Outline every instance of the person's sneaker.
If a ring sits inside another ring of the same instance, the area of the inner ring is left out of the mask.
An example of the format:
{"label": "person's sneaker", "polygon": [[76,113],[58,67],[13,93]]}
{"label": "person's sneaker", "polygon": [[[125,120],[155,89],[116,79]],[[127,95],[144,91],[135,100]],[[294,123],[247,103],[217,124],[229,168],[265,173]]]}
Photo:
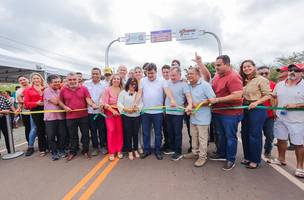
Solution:
{"label": "person's sneaker", "polygon": [[34,152],[34,148],[33,147],[29,147],[26,152],[25,155],[26,156],[31,156]]}
{"label": "person's sneaker", "polygon": [[235,163],[230,161],[227,161],[223,167],[222,169],[226,171],[228,171],[234,168],[235,167]]}
{"label": "person's sneaker", "polygon": [[183,156],[183,155],[176,153],[172,155],[171,158],[172,161],[176,161],[180,160]]}
{"label": "person's sneaker", "polygon": [[217,154],[213,154],[209,156],[210,161],[211,160],[220,161],[226,161],[226,158],[224,158]]}
{"label": "person's sneaker", "polygon": [[206,159],[202,158],[198,158],[194,164],[195,167],[201,167],[208,161]]}
{"label": "person's sneaker", "polygon": [[163,158],[163,157],[160,153],[156,153],[155,155],[157,159],[158,160],[162,160]]}
{"label": "person's sneaker", "polygon": [[58,156],[62,158],[66,158],[67,157],[67,153],[63,150],[61,151],[59,151]]}
{"label": "person's sneaker", "polygon": [[92,153],[90,154],[93,156],[97,156],[99,152],[98,153],[98,149],[93,149]]}
{"label": "person's sneaker", "polygon": [[173,155],[175,152],[169,149],[166,149],[162,152],[166,155]]}
{"label": "person's sneaker", "polygon": [[198,157],[198,154],[195,154],[192,152],[186,154],[185,155],[184,153],[183,158],[190,159],[198,159],[199,155]]}
{"label": "person's sneaker", "polygon": [[151,155],[152,154],[147,152],[143,154],[142,153],[141,159],[144,159]]}
{"label": "person's sneaker", "polygon": [[108,154],[108,152],[107,148],[103,147],[102,149],[101,147],[101,153],[104,155]]}
{"label": "person's sneaker", "polygon": [[52,154],[52,158],[51,156],[52,161],[60,160],[59,159],[59,158],[58,154]]}

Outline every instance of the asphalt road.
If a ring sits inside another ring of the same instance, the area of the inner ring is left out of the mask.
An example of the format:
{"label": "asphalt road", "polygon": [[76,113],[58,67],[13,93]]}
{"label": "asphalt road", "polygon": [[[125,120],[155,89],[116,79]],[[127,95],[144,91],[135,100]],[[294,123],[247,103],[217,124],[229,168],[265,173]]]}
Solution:
{"label": "asphalt road", "polygon": [[[201,168],[197,168],[193,167],[193,161],[184,159],[177,161],[171,161],[169,156],[165,156],[163,161],[158,161],[153,155],[143,160],[140,159],[132,161],[125,158],[121,160],[110,163],[102,154],[87,161],[82,155],[70,162],[67,162],[63,159],[55,162],[50,160],[50,156],[41,157],[36,153],[30,157],[22,157],[10,160],[0,160],[0,200],[7,200],[26,199],[37,200],[78,199],[91,199],[122,200],[126,199],[139,200],[152,200],[163,199],[172,200],[187,199],[191,200],[212,199],[244,199],[248,200],[267,199],[286,199],[291,200],[304,199],[304,184],[303,180],[296,179],[301,186],[296,186],[294,182],[286,177],[292,176],[293,170],[292,166],[281,168],[284,171],[283,175],[271,166],[265,163],[259,168],[255,170],[249,170],[239,164],[242,154],[241,144],[239,144],[238,161],[237,165],[233,170],[226,172],[221,169],[223,162],[215,161],[208,161],[206,165]],[[26,145],[22,145],[16,149],[26,150]],[[184,149],[187,149],[187,139],[184,139]],[[209,145],[209,150],[213,151],[213,146]]]}

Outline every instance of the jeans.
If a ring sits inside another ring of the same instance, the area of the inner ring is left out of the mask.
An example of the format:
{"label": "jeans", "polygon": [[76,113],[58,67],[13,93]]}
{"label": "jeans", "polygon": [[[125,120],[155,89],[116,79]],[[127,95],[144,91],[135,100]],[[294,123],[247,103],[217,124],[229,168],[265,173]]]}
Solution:
{"label": "jeans", "polygon": [[[97,114],[97,117],[96,114],[89,114],[89,124],[91,135],[92,144],[94,149],[98,149],[98,144],[100,145],[100,149],[101,148],[106,146],[107,131],[106,129],[105,118],[102,116]],[[96,119],[95,117],[96,115]],[[99,143],[98,141],[99,139]]]}
{"label": "jeans", "polygon": [[270,117],[268,117],[264,123],[263,130],[264,136],[265,136],[264,153],[266,154],[270,154],[272,150],[273,146],[272,144],[274,139],[273,128],[274,130],[274,118]]}
{"label": "jeans", "polygon": [[216,128],[216,133],[218,141],[218,144],[217,153],[220,157],[224,158],[228,161],[235,162],[237,150],[237,145],[238,141],[237,136],[237,130],[239,122],[242,120],[243,115],[237,115],[233,116],[217,114],[213,113],[213,121],[214,125]]}
{"label": "jeans", "polygon": [[182,136],[183,120],[184,116],[182,115],[175,115],[167,114],[167,125],[169,140],[169,148],[175,152],[175,153],[180,154],[182,153]]}
{"label": "jeans", "polygon": [[25,137],[27,142],[29,142],[29,136],[31,128],[30,115],[22,115],[24,114],[21,115],[23,124],[25,128]]}
{"label": "jeans", "polygon": [[[39,113],[37,114],[33,114],[31,115],[37,128],[38,142],[39,151],[41,152],[45,152],[48,147],[46,135],[44,119],[44,115],[43,113]],[[40,111],[44,110],[44,108],[43,106],[39,106],[37,107],[32,109],[31,111]]]}
{"label": "jeans", "polygon": [[153,126],[155,134],[155,152],[156,154],[160,154],[160,150],[162,139],[162,133],[161,135],[163,117],[163,113],[153,114],[144,113],[142,116],[143,135],[144,139],[144,153],[150,153],[151,151],[151,147],[150,143],[151,137],[150,138],[151,128],[152,123],[153,125]]}
{"label": "jeans", "polygon": [[126,152],[131,152],[132,150],[134,151],[138,149],[138,136],[140,125],[140,116],[138,117],[130,117],[123,115],[122,117],[124,134],[125,138],[124,144]]}
{"label": "jeans", "polygon": [[262,144],[262,131],[264,123],[267,117],[267,113],[265,109],[260,109],[254,108],[256,109],[248,110],[246,109],[244,112],[244,117],[242,121],[242,125],[241,132],[243,146],[244,158],[245,159],[258,164],[261,162]]}
{"label": "jeans", "polygon": [[51,121],[45,121],[47,135],[48,137],[48,141],[50,149],[53,154],[59,152],[56,150],[62,151],[64,150],[65,138],[66,131],[65,128],[65,120],[53,120]]}
{"label": "jeans", "polygon": [[34,144],[37,133],[37,128],[31,115],[30,118],[30,127],[31,127],[29,135],[29,139],[28,146],[30,147],[34,147]]}
{"label": "jeans", "polygon": [[170,148],[169,140],[169,136],[167,124],[167,116],[164,112],[163,117],[162,125],[163,127],[162,126],[163,131],[164,143],[163,148],[166,149]]}
{"label": "jeans", "polygon": [[82,152],[83,153],[87,153],[89,150],[89,132],[88,117],[81,117],[83,118],[71,119],[67,119],[66,121],[69,135],[70,141],[70,154],[72,154],[76,155],[79,148],[78,149],[79,144],[78,127],[80,128],[81,136],[81,142],[83,147]]}

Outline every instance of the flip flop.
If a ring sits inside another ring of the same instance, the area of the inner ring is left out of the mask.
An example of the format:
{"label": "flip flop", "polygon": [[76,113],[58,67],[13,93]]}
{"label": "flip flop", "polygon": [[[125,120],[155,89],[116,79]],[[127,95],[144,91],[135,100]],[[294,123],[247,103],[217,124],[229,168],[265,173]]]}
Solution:
{"label": "flip flop", "polygon": [[271,164],[282,165],[280,166],[285,166],[288,164],[285,162],[283,162],[279,160],[276,158],[275,159],[271,159],[267,160],[267,163]]}
{"label": "flip flop", "polygon": [[304,170],[300,169],[296,169],[295,174],[296,177],[300,178],[304,178]]}

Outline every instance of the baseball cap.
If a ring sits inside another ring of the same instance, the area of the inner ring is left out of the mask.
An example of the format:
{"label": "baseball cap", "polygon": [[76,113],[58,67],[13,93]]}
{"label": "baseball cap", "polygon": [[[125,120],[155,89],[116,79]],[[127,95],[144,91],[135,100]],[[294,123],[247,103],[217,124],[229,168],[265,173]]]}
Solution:
{"label": "baseball cap", "polygon": [[276,69],[277,72],[281,72],[288,71],[288,66],[286,65],[287,66],[283,66],[281,67]]}
{"label": "baseball cap", "polygon": [[288,68],[295,67],[303,71],[304,69],[304,64],[296,63],[298,64],[290,64],[288,67]]}
{"label": "baseball cap", "polygon": [[107,67],[106,66],[103,70],[103,73],[106,74],[112,74],[113,73],[111,68]]}

